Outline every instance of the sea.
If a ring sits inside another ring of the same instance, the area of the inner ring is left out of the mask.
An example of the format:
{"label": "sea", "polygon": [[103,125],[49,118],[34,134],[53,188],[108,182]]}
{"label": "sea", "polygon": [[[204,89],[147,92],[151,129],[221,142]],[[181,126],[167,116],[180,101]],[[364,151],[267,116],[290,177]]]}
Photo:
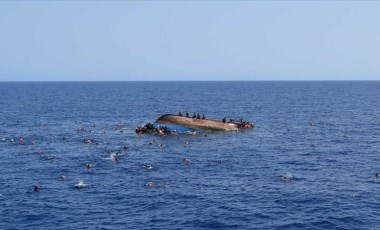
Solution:
{"label": "sea", "polygon": [[[374,81],[253,81],[227,82],[0,82],[0,229],[246,229],[380,229],[380,178],[375,177],[380,170],[380,82]],[[154,122],[160,115],[181,112],[205,114],[206,118],[221,119],[225,117],[255,122],[255,127],[249,130],[201,133],[196,135],[183,134],[158,136],[151,134],[136,135],[135,128],[149,122]],[[112,161],[112,157],[117,157],[119,161]],[[75,188],[78,183],[83,186]]]}

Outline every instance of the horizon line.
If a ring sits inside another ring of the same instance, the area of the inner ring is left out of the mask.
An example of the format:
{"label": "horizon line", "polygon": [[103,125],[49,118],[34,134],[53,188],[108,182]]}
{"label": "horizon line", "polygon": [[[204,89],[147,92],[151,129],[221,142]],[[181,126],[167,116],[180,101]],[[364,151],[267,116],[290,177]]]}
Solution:
{"label": "horizon line", "polygon": [[84,83],[89,82],[87,83],[95,82],[93,83],[100,82],[373,82],[380,81],[380,80],[360,80],[356,79],[344,80],[338,79],[334,80],[328,79],[330,80],[22,80],[8,81],[4,81],[0,80],[0,83],[37,83],[41,82],[58,83],[73,83],[77,82],[78,83],[82,82]]}

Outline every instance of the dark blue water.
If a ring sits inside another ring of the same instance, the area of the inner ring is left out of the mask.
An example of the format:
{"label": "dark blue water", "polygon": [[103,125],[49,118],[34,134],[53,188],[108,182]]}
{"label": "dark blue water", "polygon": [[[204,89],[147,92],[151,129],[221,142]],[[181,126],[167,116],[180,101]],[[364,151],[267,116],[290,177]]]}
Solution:
{"label": "dark blue water", "polygon": [[[0,83],[0,229],[378,229],[380,225],[380,180],[374,176],[380,169],[380,82],[121,82],[109,83]],[[181,111],[204,113],[207,117],[220,118],[230,116],[256,122],[255,129],[239,132],[222,132],[193,136],[182,135],[161,137],[149,135],[138,136],[134,132],[135,127],[147,122],[152,122],[161,114]],[[106,150],[115,151],[128,144],[129,150],[121,150],[120,161],[113,164]],[[78,190],[72,187],[81,180],[89,186]],[[289,173],[294,177],[289,181],[282,181],[280,176]],[[61,173],[68,177],[64,182],[57,179]],[[91,170],[84,167],[89,161],[95,165]],[[41,187],[41,192],[33,192],[34,184]],[[18,143],[19,136],[24,136],[25,145]],[[153,165],[152,171],[142,167],[148,163]],[[92,144],[82,143],[85,138],[92,139]],[[149,181],[153,182],[153,187],[143,186]],[[189,164],[183,162],[184,157],[191,159]],[[148,143],[155,139],[155,144]]]}

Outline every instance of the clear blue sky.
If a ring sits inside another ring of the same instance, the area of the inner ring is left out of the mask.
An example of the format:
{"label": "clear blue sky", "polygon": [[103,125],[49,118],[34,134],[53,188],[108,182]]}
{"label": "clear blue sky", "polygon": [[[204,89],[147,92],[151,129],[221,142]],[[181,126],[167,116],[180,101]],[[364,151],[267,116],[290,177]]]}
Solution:
{"label": "clear blue sky", "polygon": [[151,80],[380,80],[380,1],[195,1],[15,1],[0,1],[0,81],[19,81],[50,80],[54,81]]}

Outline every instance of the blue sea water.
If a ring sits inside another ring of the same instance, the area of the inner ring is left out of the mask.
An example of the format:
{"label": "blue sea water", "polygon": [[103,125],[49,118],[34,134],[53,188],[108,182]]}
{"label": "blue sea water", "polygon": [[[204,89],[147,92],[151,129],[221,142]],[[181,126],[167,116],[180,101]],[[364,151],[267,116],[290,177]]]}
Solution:
{"label": "blue sea water", "polygon": [[[0,83],[0,229],[380,229],[380,180],[374,176],[380,169],[380,82],[78,82],[72,83],[32,82],[16,83]],[[220,132],[191,136],[184,135],[172,136],[137,135],[134,131],[136,126],[155,120],[160,114],[180,112],[198,112],[212,118],[234,117],[256,122],[255,129],[238,132]],[[119,163],[112,162],[107,152],[120,150]],[[75,190],[74,185],[81,180],[89,186]],[[294,177],[287,182],[280,179],[286,172]],[[32,192],[35,185],[40,186],[41,192]],[[63,173],[67,179],[61,182],[58,177]],[[90,169],[86,168],[86,162],[96,165]],[[152,164],[152,170],[145,169],[144,164]],[[22,145],[18,140],[22,135],[26,142]],[[92,140],[91,144],[82,143],[87,138]],[[143,186],[150,181],[154,183],[152,187]],[[125,144],[129,146],[128,150],[121,149]],[[190,162],[183,162],[186,157]]]}

